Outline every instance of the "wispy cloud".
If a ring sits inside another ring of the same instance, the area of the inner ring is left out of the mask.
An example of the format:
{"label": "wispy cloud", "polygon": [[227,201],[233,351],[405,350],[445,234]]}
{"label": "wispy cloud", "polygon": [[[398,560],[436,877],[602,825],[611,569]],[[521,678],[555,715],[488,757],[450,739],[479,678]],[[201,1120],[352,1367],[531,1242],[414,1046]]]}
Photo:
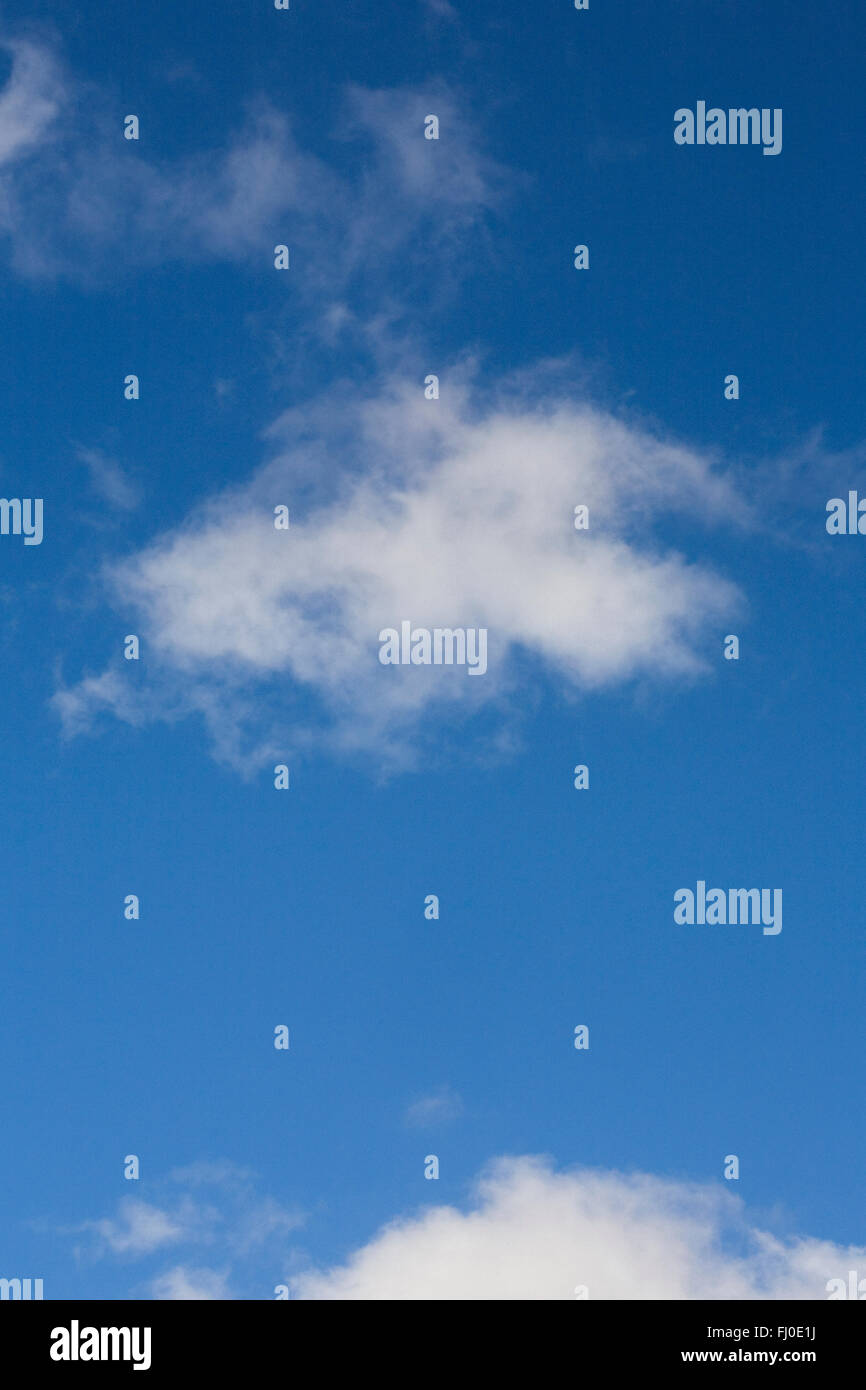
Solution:
{"label": "wispy cloud", "polygon": [[[23,275],[111,280],[132,267],[183,261],[238,261],[272,273],[274,245],[291,242],[299,268],[287,284],[320,315],[323,303],[353,281],[356,293],[381,296],[385,277],[396,275],[395,248],[402,247],[403,275],[426,265],[431,245],[446,240],[452,254],[468,254],[467,236],[499,202],[514,178],[482,151],[478,130],[467,102],[440,80],[424,89],[369,90],[353,85],[334,97],[341,114],[333,136],[354,151],[343,172],[299,144],[289,114],[261,95],[251,94],[243,121],[211,148],[199,148],[178,159],[157,158],[150,152],[145,114],[139,140],[126,140],[116,106],[107,93],[83,84],[45,43],[0,39],[13,56],[12,72],[0,95],[0,230],[5,234],[13,268]],[[443,122],[439,141],[424,139],[424,117],[432,111]]]}
{"label": "wispy cloud", "polygon": [[439,18],[456,21],[458,17],[457,12],[449,0],[424,0],[425,6],[431,14]]}
{"label": "wispy cloud", "polygon": [[140,504],[141,498],[140,488],[132,482],[118,462],[98,449],[79,447],[76,451],[76,458],[87,468],[91,485],[98,496],[112,507],[125,511],[132,511]]}
{"label": "wispy cloud", "polygon": [[219,1271],[206,1268],[190,1268],[180,1265],[163,1272],[149,1283],[149,1293],[154,1300],[169,1301],[222,1301],[232,1298],[227,1271]]}
{"label": "wispy cloud", "polygon": [[83,1232],[91,1232],[96,1239],[95,1251],[134,1255],[148,1254],[188,1236],[195,1213],[188,1205],[183,1211],[170,1212],[131,1197],[119,1201],[117,1216],[83,1223],[78,1229]]}
{"label": "wispy cloud", "polygon": [[[260,1296],[267,1296],[278,1281],[287,1259],[288,1242],[305,1220],[302,1214],[260,1191],[254,1174],[228,1161],[194,1163],[151,1185],[155,1195],[150,1201],[132,1195],[120,1199],[113,1215],[80,1223],[62,1232],[76,1237],[76,1253],[85,1260],[119,1259],[125,1268],[173,1252],[172,1266],[135,1276],[136,1288],[148,1289],[153,1297],[169,1299],[214,1299],[231,1297],[230,1284],[234,1274],[241,1283],[266,1279]],[[274,1268],[262,1273],[269,1260]]]}
{"label": "wispy cloud", "polygon": [[10,55],[12,63],[10,74],[0,96],[0,168],[10,165],[50,138],[52,125],[65,100],[65,85],[60,66],[52,51],[46,46],[27,41],[6,39],[0,41],[0,48]]}
{"label": "wispy cloud", "polygon": [[420,1097],[409,1105],[406,1114],[406,1121],[412,1128],[434,1128],[451,1122],[462,1116],[464,1108],[462,1098],[448,1086],[444,1086],[429,1095]]}

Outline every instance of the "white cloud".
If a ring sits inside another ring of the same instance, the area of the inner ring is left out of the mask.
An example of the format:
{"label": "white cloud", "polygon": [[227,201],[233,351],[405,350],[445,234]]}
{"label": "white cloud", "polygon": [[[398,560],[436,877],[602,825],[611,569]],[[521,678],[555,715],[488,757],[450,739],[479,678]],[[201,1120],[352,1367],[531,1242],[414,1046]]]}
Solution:
{"label": "white cloud", "polygon": [[0,96],[0,166],[4,166],[21,157],[45,139],[64,99],[64,84],[56,61],[48,49],[29,41],[0,41],[0,49],[11,55],[12,65],[10,74]]}
{"label": "white cloud", "polygon": [[[316,1269],[289,1241],[301,1218],[280,1202],[257,1193],[253,1176],[231,1164],[196,1164],[172,1174],[167,1197],[158,1205],[132,1198],[119,1203],[116,1217],[79,1226],[95,1238],[95,1254],[139,1262],[173,1251],[171,1263],[146,1273],[135,1287],[155,1298],[171,1300],[270,1298],[275,1284],[289,1282],[295,1297],[316,1300],[571,1300],[582,1285],[591,1299],[826,1300],[829,1279],[847,1280],[849,1269],[866,1270],[866,1248],[773,1230],[745,1206],[731,1184],[687,1182],[644,1174],[582,1169],[557,1170],[546,1157],[501,1157],[487,1166],[462,1208],[431,1203],[386,1225],[332,1269]],[[212,1189],[209,1203],[201,1202],[202,1188]]]}
{"label": "white cloud", "polygon": [[231,1298],[228,1283],[228,1272],[202,1268],[189,1268],[181,1265],[166,1271],[151,1282],[150,1289],[152,1299],[166,1301],[217,1301]]}
{"label": "white cloud", "polygon": [[454,21],[458,18],[457,12],[449,0],[424,0],[425,5],[432,14],[438,17]]}
{"label": "white cloud", "polygon": [[586,1286],[590,1299],[826,1299],[826,1282],[866,1262],[866,1250],[814,1239],[777,1238],[752,1221],[738,1198],[719,1186],[688,1184],[645,1176],[592,1171],[555,1172],[545,1160],[518,1158],[498,1160],[479,1183],[474,1205],[466,1211],[439,1205],[390,1224],[338,1268],[307,1272],[292,1281],[295,1295],[305,1299],[408,1300],[573,1300],[577,1286]]}
{"label": "white cloud", "polygon": [[[409,87],[373,90],[353,85],[347,89],[344,135],[349,138],[363,137],[369,153],[363,168],[363,180],[369,194],[360,209],[365,218],[376,218],[378,235],[392,241],[397,233],[393,217],[395,200],[400,203],[401,224],[413,213],[425,224],[425,248],[446,224],[452,230],[480,221],[485,211],[495,209],[517,177],[483,152],[481,136],[467,110],[447,84],[439,78],[419,89]],[[425,138],[426,117],[435,115],[439,123],[439,139]],[[370,246],[369,228],[356,225],[359,241]],[[383,208],[380,195],[387,188],[392,196]]]}
{"label": "white cloud", "polygon": [[[53,50],[43,43],[0,38],[0,46],[12,54],[14,66],[0,94],[0,228],[10,241],[12,266],[23,275],[112,279],[131,266],[193,260],[240,261],[271,268],[274,246],[286,239],[295,250],[299,270],[288,283],[321,317],[325,301],[351,279],[378,304],[395,271],[394,248],[401,245],[406,268],[422,266],[426,283],[430,243],[447,237],[451,254],[466,253],[465,235],[500,201],[511,177],[482,151],[467,104],[439,80],[422,93],[407,88],[379,91],[352,86],[335,95],[340,140],[352,142],[352,157],[342,174],[297,142],[290,117],[261,95],[251,94],[241,126],[218,135],[214,144],[177,158],[154,157],[145,112],[139,141],[126,141],[115,99],[62,67]],[[425,141],[423,121],[431,102],[446,125],[448,139]]]}
{"label": "white cloud", "polygon": [[[509,699],[545,674],[564,691],[585,691],[638,678],[688,678],[705,671],[742,599],[734,583],[658,540],[656,526],[677,512],[702,536],[705,525],[743,521],[746,510],[727,480],[701,455],[564,395],[550,395],[529,375],[494,396],[473,396],[469,386],[448,378],[439,401],[425,401],[420,384],[390,386],[369,400],[337,392],[283,416],[268,433],[277,455],[247,485],[222,494],[148,548],[111,569],[109,585],[147,640],[151,677],[174,712],[183,704],[204,714],[225,756],[235,757],[250,736],[261,758],[321,739],[398,758],[431,728],[433,715],[457,717]],[[421,627],[486,627],[488,634],[488,674],[471,680],[461,667],[381,666],[378,633],[406,619]],[[59,692],[55,704],[70,729],[81,723],[94,702],[142,718],[126,689],[105,674]],[[304,704],[303,712],[271,726],[268,702],[274,693],[281,708]],[[275,531],[272,508],[283,501],[291,508],[291,530]],[[574,531],[573,510],[581,502],[590,508],[590,531]]]}
{"label": "white cloud", "polygon": [[12,240],[14,267],[23,274],[113,278],[126,266],[189,261],[257,259],[263,269],[272,264],[274,244],[288,234],[302,242],[321,234],[322,219],[340,210],[346,195],[322,163],[298,149],[287,117],[263,101],[251,102],[246,118],[221,147],[196,152],[177,160],[149,158],[147,140],[125,141],[116,114],[112,120],[99,109],[82,116],[71,85],[66,95],[62,138],[35,147],[6,180],[6,229]]}
{"label": "white cloud", "polygon": [[[155,1185],[156,1201],[127,1197],[119,1201],[115,1215],[78,1224],[65,1233],[87,1235],[88,1242],[76,1251],[89,1259],[121,1258],[125,1263],[144,1260],[172,1248],[176,1263],[144,1282],[154,1297],[176,1299],[229,1298],[228,1281],[233,1270],[259,1284],[260,1273],[248,1274],[251,1264],[273,1259],[275,1271],[283,1266],[287,1238],[303,1224],[304,1215],[259,1192],[254,1173],[227,1161],[200,1161],[176,1170]],[[207,1251],[208,1267],[200,1265],[201,1253]]]}
{"label": "white cloud", "polygon": [[134,510],[140,503],[141,498],[139,489],[129,478],[116,460],[107,456],[100,450],[91,448],[79,447],[76,452],[76,458],[87,467],[92,487],[97,494],[111,506],[124,511]]}
{"label": "white cloud", "polygon": [[407,1107],[406,1121],[411,1127],[422,1128],[433,1127],[448,1123],[460,1117],[464,1109],[461,1097],[447,1086],[443,1086],[433,1093],[419,1098]]}
{"label": "white cloud", "polygon": [[171,1171],[169,1175],[171,1182],[183,1187],[200,1189],[208,1186],[238,1192],[249,1189],[256,1177],[253,1171],[228,1160],[197,1160],[189,1164]]}
{"label": "white cloud", "polygon": [[119,1217],[83,1223],[79,1229],[92,1231],[104,1248],[116,1254],[140,1255],[150,1253],[164,1246],[181,1240],[186,1235],[186,1220],[145,1202],[130,1197],[121,1201],[118,1206]]}
{"label": "white cloud", "polygon": [[134,690],[116,670],[108,669],[99,675],[86,677],[73,687],[59,689],[52,698],[53,707],[61,719],[65,731],[70,736],[88,731],[99,713],[109,712],[129,723],[137,723],[139,718]]}

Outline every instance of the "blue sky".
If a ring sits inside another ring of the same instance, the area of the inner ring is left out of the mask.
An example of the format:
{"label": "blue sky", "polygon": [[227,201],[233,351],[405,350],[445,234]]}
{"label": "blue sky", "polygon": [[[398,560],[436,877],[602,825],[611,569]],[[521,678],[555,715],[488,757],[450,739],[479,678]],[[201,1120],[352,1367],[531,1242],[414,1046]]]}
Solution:
{"label": "blue sky", "polygon": [[[582,1282],[602,1296],[824,1296],[825,1281],[866,1257],[860,1029],[864,952],[858,868],[864,779],[862,537],[827,536],[825,502],[866,484],[862,412],[862,18],[853,6],[691,5],[392,3],[108,7],[21,3],[0,12],[0,263],[4,305],[2,495],[44,498],[44,543],[0,536],[4,883],[2,1275],[44,1277],[46,1297],[268,1297],[284,1281],[301,1297],[378,1297],[396,1282],[420,1298],[438,1258],[444,1296],[462,1296],[461,1276],[495,1296],[566,1297]],[[490,630],[488,674],[379,665],[378,630],[403,620]],[[676,146],[672,113],[698,102],[784,109],[784,150]],[[673,892],[697,883],[783,889],[784,930],[674,924]],[[460,1244],[473,1210],[496,1251],[512,1198],[522,1216],[524,1284],[498,1285],[500,1260]],[[584,1217],[548,1268],[547,1219],[559,1200]],[[605,1217],[634,1261],[624,1285],[603,1265]],[[431,1253],[429,1207],[451,1207],[454,1239]],[[401,1217],[404,1247],[377,1243],[382,1226]],[[141,661],[123,661],[125,634],[141,636]],[[492,1197],[477,1177],[506,1157]],[[572,508],[589,503],[590,531],[573,531]],[[769,1274],[756,1231],[779,1243]],[[140,1156],[141,1180],[124,1181],[124,1155]],[[423,140],[426,113],[440,114],[440,140]],[[574,244],[590,246],[590,270],[573,269]],[[140,116],[140,141],[122,139],[126,114]],[[277,503],[292,511],[288,533],[270,524]],[[123,920],[128,893],[141,896],[141,920]],[[723,660],[726,634],[740,635],[740,660]],[[140,376],[141,400],[124,400],[126,374]],[[740,1157],[740,1179],[723,1181],[725,1155]],[[440,376],[440,400],[424,401],[426,374]],[[589,765],[590,789],[573,789],[575,764]],[[424,920],[425,895],[440,896],[440,920]],[[292,1030],[287,1054],[271,1043],[279,1023]],[[278,243],[291,247],[290,270],[273,269]],[[280,762],[292,769],[288,793],[272,785]],[[439,1156],[439,1181],[424,1180],[425,1155]],[[724,399],[726,374],[739,375],[740,399]]]}

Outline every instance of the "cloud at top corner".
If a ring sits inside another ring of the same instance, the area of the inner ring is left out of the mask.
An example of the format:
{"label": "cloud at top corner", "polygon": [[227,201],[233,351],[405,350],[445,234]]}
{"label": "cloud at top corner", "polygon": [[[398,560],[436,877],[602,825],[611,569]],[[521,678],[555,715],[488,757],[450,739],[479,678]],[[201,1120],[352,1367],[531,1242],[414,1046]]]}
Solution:
{"label": "cloud at top corner", "polygon": [[[564,694],[598,691],[642,678],[666,681],[700,677],[744,600],[731,579],[659,539],[656,527],[674,514],[701,527],[746,520],[746,506],[708,457],[550,387],[531,374],[491,394],[459,374],[444,380],[440,400],[426,400],[421,384],[389,380],[371,398],[337,388],[281,417],[266,434],[272,455],[245,484],[221,493],[144,549],[110,568],[107,578],[116,605],[141,638],[148,685],[116,665],[58,690],[53,702],[69,733],[78,731],[103,709],[138,723],[171,711],[203,715],[219,756],[237,762],[323,743],[407,761],[432,730],[485,710],[505,714],[512,699],[548,680]],[[487,628],[488,671],[474,680],[461,667],[383,666],[379,661],[379,633],[408,619],[414,627]],[[274,529],[274,507],[290,507],[290,529]],[[575,531],[574,507],[589,506],[589,530]]]}
{"label": "cloud at top corner", "polygon": [[[334,89],[330,151],[316,153],[297,136],[294,113],[252,86],[218,132],[189,125],[176,155],[156,153],[143,111],[139,140],[125,140],[118,93],[83,79],[65,60],[59,47],[40,38],[19,39],[0,32],[0,49],[12,62],[0,95],[0,241],[14,271],[28,278],[62,277],[103,283],[141,267],[176,262],[235,262],[273,273],[273,247],[288,237],[302,272],[291,277],[292,291],[317,303],[352,283],[356,297],[373,281],[372,301],[381,300],[386,277],[395,275],[394,248],[411,274],[435,243],[446,244],[452,256],[467,250],[466,237],[501,200],[516,179],[486,153],[469,97],[437,77],[419,86],[376,90],[354,85]],[[424,140],[424,117],[431,111],[439,116],[444,131],[439,141]],[[423,287],[426,278],[415,273],[414,284]],[[352,158],[339,158],[349,144]]]}
{"label": "cloud at top corner", "polygon": [[11,68],[6,82],[0,93],[0,168],[7,166],[23,156],[46,138],[63,102],[64,86],[61,70],[52,49],[26,40],[4,38],[0,34],[0,50],[5,51],[11,61]]}

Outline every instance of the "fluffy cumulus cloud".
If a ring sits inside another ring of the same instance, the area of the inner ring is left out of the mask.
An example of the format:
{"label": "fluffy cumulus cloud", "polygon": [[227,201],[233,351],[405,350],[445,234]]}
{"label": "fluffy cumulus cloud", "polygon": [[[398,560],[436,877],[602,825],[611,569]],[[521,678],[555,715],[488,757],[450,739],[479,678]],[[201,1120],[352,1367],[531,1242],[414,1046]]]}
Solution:
{"label": "fluffy cumulus cloud", "polygon": [[866,1261],[866,1250],[813,1239],[779,1239],[753,1222],[738,1199],[717,1186],[690,1185],[647,1176],[588,1171],[558,1172],[542,1159],[499,1159],[480,1181],[474,1204],[466,1211],[437,1205],[388,1226],[338,1268],[304,1273],[292,1282],[295,1296],[307,1299],[432,1300],[713,1299],[827,1299],[826,1283]]}
{"label": "fluffy cumulus cloud", "polygon": [[[273,456],[245,486],[225,492],[137,555],[112,568],[108,585],[147,641],[152,699],[203,712],[224,750],[259,740],[260,752],[293,751],[321,738],[385,755],[411,747],[443,712],[451,719],[507,706],[517,692],[550,676],[563,691],[589,691],[640,677],[679,678],[699,675],[741,603],[735,584],[667,543],[658,529],[672,513],[684,514],[700,536],[705,525],[743,522],[744,509],[729,482],[700,454],[532,380],[531,375],[490,397],[456,376],[444,383],[440,400],[427,400],[418,384],[386,386],[370,399],[339,391],[283,416],[268,433]],[[486,628],[488,671],[473,679],[463,666],[382,665],[379,633],[408,619],[417,628]],[[142,717],[141,696],[119,677],[92,674],[56,695],[57,708],[71,730],[81,726],[99,704],[129,718]],[[274,507],[290,507],[290,529],[274,529]],[[574,508],[589,507],[589,530],[575,530]],[[267,723],[274,701],[284,721],[278,731]]]}

